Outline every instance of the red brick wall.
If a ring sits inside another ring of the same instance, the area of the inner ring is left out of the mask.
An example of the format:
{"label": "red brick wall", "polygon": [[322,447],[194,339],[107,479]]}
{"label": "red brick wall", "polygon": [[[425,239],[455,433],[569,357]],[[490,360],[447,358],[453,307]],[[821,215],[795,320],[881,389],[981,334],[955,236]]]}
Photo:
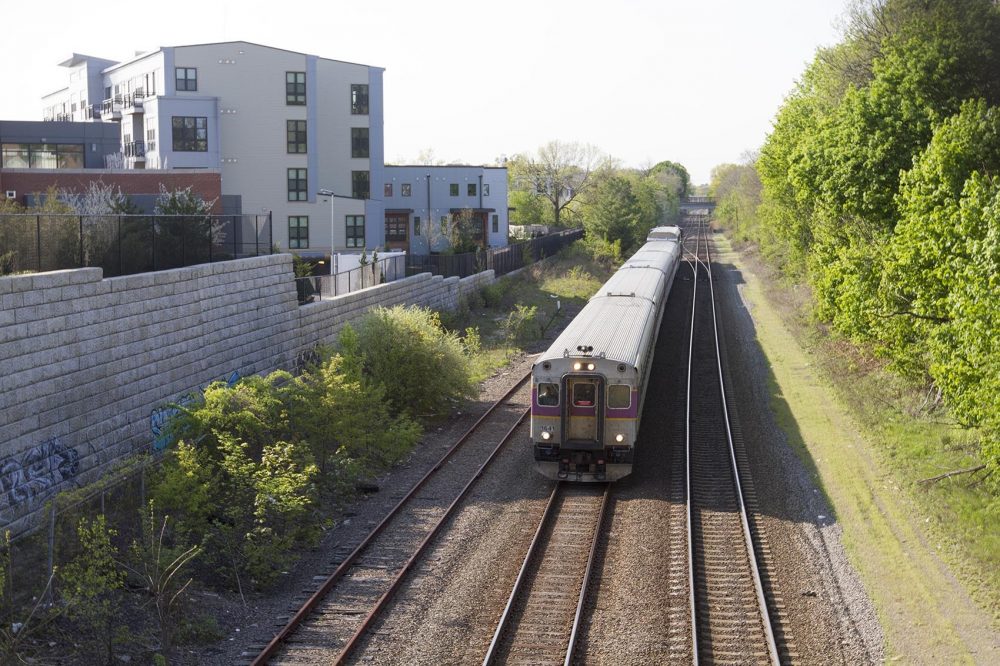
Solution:
{"label": "red brick wall", "polygon": [[192,191],[206,201],[215,201],[212,213],[221,214],[221,173],[216,170],[183,171],[179,170],[102,170],[95,169],[75,170],[21,169],[0,169],[0,197],[7,190],[16,190],[18,200],[23,203],[25,194],[43,193],[51,186],[74,191],[81,191],[87,187],[88,183],[96,181],[119,186],[124,194],[159,194],[161,184],[168,190],[183,189],[192,186]]}

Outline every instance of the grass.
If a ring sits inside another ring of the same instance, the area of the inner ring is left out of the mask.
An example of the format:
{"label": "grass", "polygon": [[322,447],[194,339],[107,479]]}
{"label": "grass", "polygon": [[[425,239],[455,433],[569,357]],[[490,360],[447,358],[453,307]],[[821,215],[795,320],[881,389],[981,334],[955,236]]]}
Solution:
{"label": "grass", "polygon": [[480,352],[474,355],[474,375],[479,382],[504,366],[517,354],[536,350],[555,327],[560,327],[571,313],[578,311],[612,273],[611,266],[595,261],[578,241],[552,257],[532,264],[514,275],[505,276],[466,300],[456,312],[442,314],[442,321],[448,329],[467,336],[467,329],[473,329],[478,336]]}
{"label": "grass", "polygon": [[[925,487],[917,480],[970,465],[972,448],[966,438],[939,413],[925,414],[916,409],[924,398],[917,389],[884,370],[880,364],[810,323],[800,308],[807,298],[790,296],[790,290],[768,275],[762,280],[744,270],[744,295],[750,303],[759,341],[772,369],[772,406],[777,420],[808,467],[814,471],[844,533],[844,543],[875,604],[887,636],[889,658],[922,663],[969,662],[989,654],[996,635],[987,624],[997,624],[1000,566],[996,519],[986,490],[961,477]],[[988,613],[975,609],[950,575],[956,572],[972,596]],[[721,261],[741,264],[729,250],[727,242],[720,237]]]}

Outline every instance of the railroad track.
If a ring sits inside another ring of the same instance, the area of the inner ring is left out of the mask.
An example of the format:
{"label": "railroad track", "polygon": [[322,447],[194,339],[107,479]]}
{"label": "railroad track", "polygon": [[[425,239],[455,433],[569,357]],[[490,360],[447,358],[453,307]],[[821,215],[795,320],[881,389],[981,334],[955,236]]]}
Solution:
{"label": "railroad track", "polygon": [[698,233],[695,266],[696,273],[689,360],[687,453],[690,580],[690,619],[694,662],[766,663],[775,664],[780,662],[756,554],[763,546],[755,543],[740,478],[747,476],[747,470],[740,471],[737,459],[746,457],[736,451],[725,393],[711,267],[711,254],[703,224]]}
{"label": "railroad track", "polygon": [[[268,664],[338,664],[343,662],[360,641],[402,584],[407,574],[455,511],[467,493],[528,414],[529,390],[525,390],[530,371],[465,432],[433,467],[399,502],[372,531],[341,560],[331,563],[332,574],[315,577],[321,582],[272,639],[252,661],[253,666]],[[456,460],[459,456],[471,456],[474,462],[485,459],[471,479],[455,479],[453,474],[438,474],[447,462]],[[481,447],[469,447],[474,435],[477,441],[499,442],[487,454]]]}
{"label": "railroad track", "polygon": [[570,663],[573,659],[596,552],[604,531],[603,524],[610,492],[610,484],[574,484],[560,482],[555,485],[493,638],[483,662],[484,666],[496,663],[515,664]]}

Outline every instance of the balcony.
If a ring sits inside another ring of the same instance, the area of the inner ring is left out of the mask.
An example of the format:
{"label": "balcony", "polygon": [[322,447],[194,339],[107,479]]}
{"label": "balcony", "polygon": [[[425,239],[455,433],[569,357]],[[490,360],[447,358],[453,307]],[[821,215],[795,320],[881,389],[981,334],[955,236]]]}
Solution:
{"label": "balcony", "polygon": [[135,141],[123,144],[123,153],[126,158],[131,158],[136,161],[145,161],[146,148],[145,147],[145,142],[141,141]]}
{"label": "balcony", "polygon": [[132,114],[143,113],[144,109],[143,102],[144,96],[142,90],[137,90],[136,92],[129,94],[122,95],[122,101],[121,105],[124,112]]}
{"label": "balcony", "polygon": [[100,120],[102,117],[102,106],[94,104],[96,105],[89,105],[83,108],[83,115],[86,120]]}
{"label": "balcony", "polygon": [[101,117],[105,120],[120,121],[122,116],[122,96],[117,94],[114,98],[110,98],[103,101],[101,107]]}

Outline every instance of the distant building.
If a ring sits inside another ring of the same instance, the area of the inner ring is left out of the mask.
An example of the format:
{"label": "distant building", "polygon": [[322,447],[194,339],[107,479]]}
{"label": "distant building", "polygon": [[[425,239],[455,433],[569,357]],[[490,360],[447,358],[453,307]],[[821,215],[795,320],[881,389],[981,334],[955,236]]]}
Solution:
{"label": "distant building", "polygon": [[[383,203],[376,196],[383,188],[383,122],[382,69],[239,41],[160,48],[122,63],[76,54],[59,64],[68,70],[68,86],[43,98],[43,119],[113,122],[119,126],[119,150],[106,159],[106,166],[125,169],[220,170],[225,213],[273,213],[274,239],[281,248],[312,255],[383,245]],[[318,194],[321,189],[340,195],[335,206]]]}
{"label": "distant building", "polygon": [[472,234],[483,248],[506,246],[508,237],[507,167],[449,165],[445,166],[386,165],[383,189],[383,201],[385,209],[385,248],[401,249],[414,254],[427,254],[448,250],[451,226],[459,219],[472,226]]}

